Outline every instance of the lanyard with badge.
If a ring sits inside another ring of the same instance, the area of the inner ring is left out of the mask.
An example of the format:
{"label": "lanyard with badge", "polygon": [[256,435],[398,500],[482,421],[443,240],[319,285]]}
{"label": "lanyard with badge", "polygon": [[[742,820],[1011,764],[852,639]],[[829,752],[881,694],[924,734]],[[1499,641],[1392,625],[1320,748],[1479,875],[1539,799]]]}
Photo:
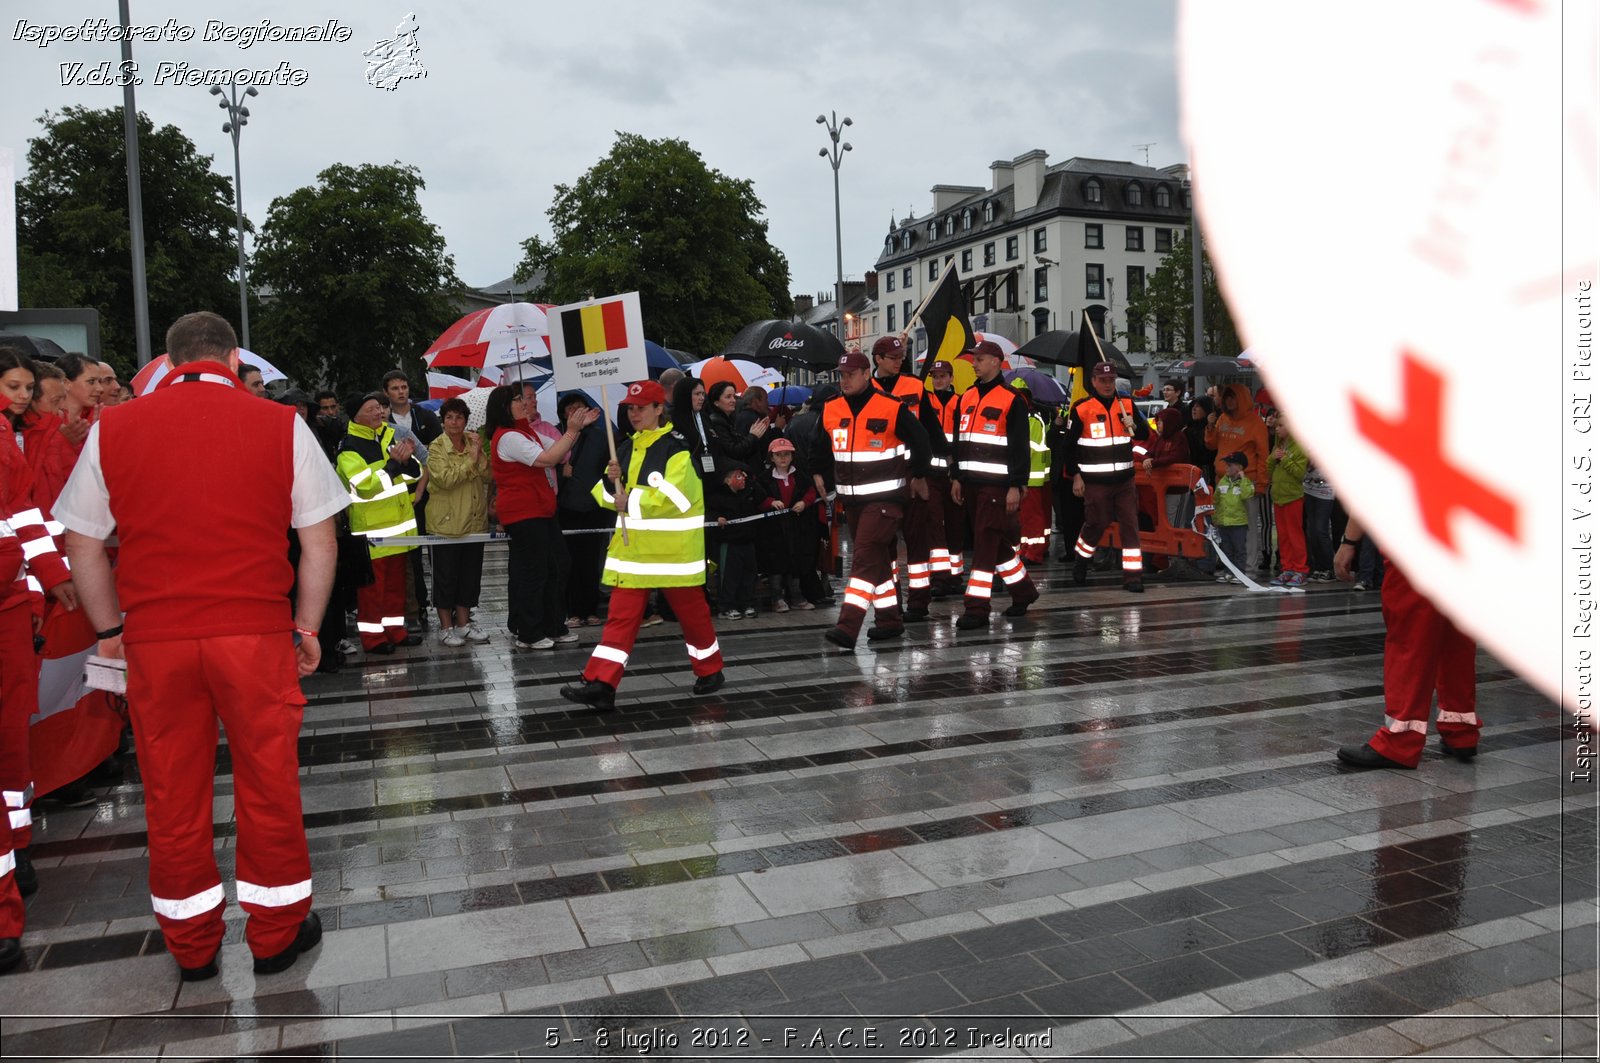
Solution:
{"label": "lanyard with badge", "polygon": [[715,461],[710,452],[708,439],[705,431],[701,413],[697,410],[694,414],[701,445],[700,465],[704,474],[709,476],[715,474]]}

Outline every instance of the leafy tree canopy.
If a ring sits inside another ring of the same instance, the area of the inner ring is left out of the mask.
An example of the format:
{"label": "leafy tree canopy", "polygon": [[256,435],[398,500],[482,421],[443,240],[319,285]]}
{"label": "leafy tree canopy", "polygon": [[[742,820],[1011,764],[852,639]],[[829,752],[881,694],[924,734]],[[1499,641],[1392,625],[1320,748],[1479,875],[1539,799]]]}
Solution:
{"label": "leafy tree canopy", "polygon": [[459,314],[452,299],[462,288],[441,232],[424,215],[417,196],[425,183],[416,168],[396,162],[391,165],[334,165],[319,173],[316,183],[271,201],[254,259],[252,280],[272,293],[262,304],[257,343],[262,354],[298,382],[344,389],[377,388],[385,370],[403,367],[420,383],[420,354]]}
{"label": "leafy tree canopy", "polygon": [[[1143,291],[1129,293],[1127,310],[1129,322],[1143,321],[1144,334],[1125,335],[1130,351],[1153,349],[1157,329],[1163,326],[1171,330],[1173,352],[1193,352],[1190,338],[1193,310],[1192,255],[1187,235],[1176,240],[1171,251],[1156,270],[1148,276]],[[1219,289],[1209,257],[1202,242],[1204,288],[1203,301],[1206,355],[1237,356],[1242,350],[1236,326]]]}
{"label": "leafy tree canopy", "polygon": [[[45,131],[28,144],[28,175],[17,187],[20,304],[25,307],[93,307],[100,311],[102,354],[125,375],[134,368],[136,350],[123,110],[68,107],[58,114],[47,112],[38,120]],[[165,329],[180,315],[205,308],[225,315],[238,327],[237,253],[232,182],[211,170],[211,161],[174,125],[156,129],[147,114],[138,114],[140,169],[152,354],[163,352]]]}
{"label": "leafy tree canopy", "polygon": [[572,185],[559,185],[548,213],[555,234],[550,242],[535,236],[525,241],[516,279],[525,281],[543,274],[542,284],[531,294],[542,301],[561,303],[638,289],[646,334],[665,345],[705,354],[717,354],[740,327],[756,319],[790,316],[792,306],[786,257],[768,242],[762,206],[748,180],[733,179],[711,168],[683,140],[654,140],[620,132],[611,151]]}

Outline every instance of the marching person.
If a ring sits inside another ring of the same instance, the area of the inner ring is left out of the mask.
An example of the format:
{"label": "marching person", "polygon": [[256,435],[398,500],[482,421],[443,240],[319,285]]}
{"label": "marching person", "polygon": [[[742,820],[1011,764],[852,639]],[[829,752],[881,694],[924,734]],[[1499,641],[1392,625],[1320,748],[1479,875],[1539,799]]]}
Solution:
{"label": "marching person", "polygon": [[1004,612],[1008,617],[1021,617],[1039,595],[1016,548],[1020,538],[1019,514],[1031,467],[1030,433],[1025,403],[1001,376],[1003,356],[998,344],[981,340],[970,353],[978,381],[962,395],[953,450],[952,500],[965,508],[971,540],[970,571],[964,597],[964,611],[956,623],[959,630],[972,630],[988,625],[994,581],[998,576],[1008,588],[1013,602]]}
{"label": "marching person", "polygon": [[[904,622],[926,622],[933,593],[932,582],[940,567],[948,574],[949,556],[944,525],[944,507],[942,499],[934,496],[930,488],[925,499],[914,492],[907,498],[904,509],[903,534],[906,545],[908,591]],[[949,450],[939,416],[922,379],[902,371],[906,355],[905,343],[900,336],[885,336],[876,341],[872,349],[875,371],[871,382],[874,387],[900,402],[917,417],[929,444],[931,454],[942,455]]]}
{"label": "marching person", "polygon": [[955,438],[960,399],[953,385],[953,364],[945,360],[937,360],[930,368],[929,377],[932,387],[927,396],[927,403],[939,425],[941,437],[930,436],[930,442],[935,444],[928,477],[930,505],[937,505],[942,515],[943,543],[932,550],[931,560],[934,597],[941,597],[960,592],[965,571],[963,551],[966,543],[965,512],[951,497],[951,478],[953,442]]}
{"label": "marching person", "polygon": [[1064,474],[1072,474],[1074,494],[1084,499],[1085,520],[1075,545],[1073,581],[1081,586],[1087,582],[1088,563],[1103,532],[1115,521],[1120,537],[1124,589],[1133,593],[1143,593],[1142,560],[1138,524],[1138,499],[1134,476],[1134,464],[1145,459],[1149,427],[1129,398],[1116,395],[1116,367],[1108,362],[1100,362],[1092,369],[1090,394],[1074,403],[1066,435]]}
{"label": "marching person", "polygon": [[618,520],[607,554],[602,581],[612,588],[606,625],[579,681],[560,688],[562,698],[600,710],[611,709],[652,591],[659,588],[681,625],[695,680],[692,691],[699,696],[713,693],[724,685],[723,660],[705,594],[705,508],[701,478],[686,440],[663,418],[667,394],[655,380],[631,383],[619,405],[626,410],[633,435],[618,444],[616,459],[608,464],[605,477],[592,490],[599,505],[617,512]]}
{"label": "marching person", "polygon": [[[1437,694],[1440,747],[1442,754],[1467,763],[1477,755],[1482,723],[1476,713],[1476,644],[1411,583],[1402,569],[1380,558],[1384,570],[1380,601],[1385,624],[1383,671],[1385,722],[1365,744],[1342,746],[1337,752],[1338,761],[1358,769],[1387,768],[1416,769],[1425,750],[1429,716]],[[1351,581],[1364,531],[1352,515],[1334,557],[1335,574],[1339,580]]]}
{"label": "marching person", "polygon": [[[255,399],[237,381],[237,338],[225,318],[203,311],[179,318],[165,336],[173,369],[149,396],[107,412],[90,432],[79,463],[55,507],[83,605],[99,634],[99,655],[127,659],[127,691],[145,794],[152,903],[166,943],[186,982],[215,977],[223,934],[224,893],[214,856],[212,830],[213,779],[219,720],[226,730],[235,780],[237,901],[248,914],[245,936],[257,974],[282,971],[321,940],[321,923],[311,908],[311,872],[299,790],[297,743],[305,700],[297,681],[319,663],[318,629],[331,588],[336,555],[332,517],[349,504],[349,496],[295,409]],[[298,576],[286,558],[285,532],[296,527],[302,548]],[[121,544],[114,578],[104,541],[114,530]],[[248,470],[249,490],[240,492],[242,470]]]}
{"label": "marching person", "polygon": [[840,395],[823,406],[819,425],[823,438],[815,449],[825,475],[830,467],[838,496],[843,503],[853,546],[852,566],[836,626],[823,633],[828,641],[847,650],[854,647],[869,606],[875,610],[875,622],[868,632],[869,641],[898,637],[905,631],[893,571],[895,547],[909,497],[927,501],[926,473],[931,455],[927,436],[912,408],[873,385],[869,361],[859,352],[847,352],[838,362]]}
{"label": "marching person", "polygon": [[1019,515],[1021,556],[1027,564],[1042,564],[1047,561],[1052,514],[1050,483],[1051,451],[1046,442],[1047,425],[1045,419],[1033,404],[1031,391],[1025,379],[1018,377],[1011,384],[1022,396],[1027,409],[1029,434],[1030,466],[1027,488]]}
{"label": "marching person", "polygon": [[[353,535],[374,538],[415,537],[419,531],[408,486],[422,475],[412,439],[395,442],[395,428],[385,421],[384,396],[376,391],[350,400],[345,407],[350,420],[335,463],[340,477],[348,487],[351,501],[350,524]],[[368,543],[374,582],[358,589],[357,627],[362,647],[367,652],[382,655],[393,654],[396,646],[417,646],[423,636],[405,631],[406,553],[416,548],[408,545],[380,545]]]}

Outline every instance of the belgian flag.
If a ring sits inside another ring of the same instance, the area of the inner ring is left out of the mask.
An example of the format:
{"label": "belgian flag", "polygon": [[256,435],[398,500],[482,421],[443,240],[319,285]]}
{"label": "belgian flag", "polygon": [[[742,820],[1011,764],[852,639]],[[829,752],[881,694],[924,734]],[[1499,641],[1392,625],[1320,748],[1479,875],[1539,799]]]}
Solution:
{"label": "belgian flag", "polygon": [[564,342],[565,353],[568,357],[593,355],[629,347],[622,299],[616,299],[566,310],[561,313],[559,324]]}
{"label": "belgian flag", "polygon": [[952,264],[946,267],[938,283],[923,303],[920,318],[927,332],[928,346],[920,375],[925,381],[935,361],[942,360],[953,362],[960,354],[974,345],[975,338],[960,287],[957,271]]}

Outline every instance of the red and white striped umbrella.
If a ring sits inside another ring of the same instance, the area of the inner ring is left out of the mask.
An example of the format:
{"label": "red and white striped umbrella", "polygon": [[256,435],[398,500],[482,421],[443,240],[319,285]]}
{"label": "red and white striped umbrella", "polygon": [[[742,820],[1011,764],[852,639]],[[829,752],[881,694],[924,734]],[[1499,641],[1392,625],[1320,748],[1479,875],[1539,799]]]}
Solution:
{"label": "red and white striped umbrella", "polygon": [[554,304],[511,303],[472,312],[455,322],[424,352],[423,361],[431,368],[462,366],[482,368],[488,365],[513,364],[531,357],[549,358],[546,311]]}
{"label": "red and white striped umbrella", "polygon": [[[164,352],[161,356],[154,358],[136,373],[129,383],[130,390],[137,396],[149,394],[170,371],[172,365]],[[264,384],[287,379],[286,375],[259,355],[240,347],[238,351],[241,364],[249,364],[260,370]]]}
{"label": "red and white striped umbrella", "polygon": [[1009,367],[1035,367],[1036,363],[1031,358],[1017,354],[1018,346],[1014,341],[995,333],[974,331],[974,344],[987,341],[995,344],[1000,347],[1005,361],[1009,363]]}
{"label": "red and white striped umbrella", "polygon": [[473,382],[461,377],[446,373],[429,371],[426,375],[428,395],[429,399],[447,399],[461,394],[474,388]]}

